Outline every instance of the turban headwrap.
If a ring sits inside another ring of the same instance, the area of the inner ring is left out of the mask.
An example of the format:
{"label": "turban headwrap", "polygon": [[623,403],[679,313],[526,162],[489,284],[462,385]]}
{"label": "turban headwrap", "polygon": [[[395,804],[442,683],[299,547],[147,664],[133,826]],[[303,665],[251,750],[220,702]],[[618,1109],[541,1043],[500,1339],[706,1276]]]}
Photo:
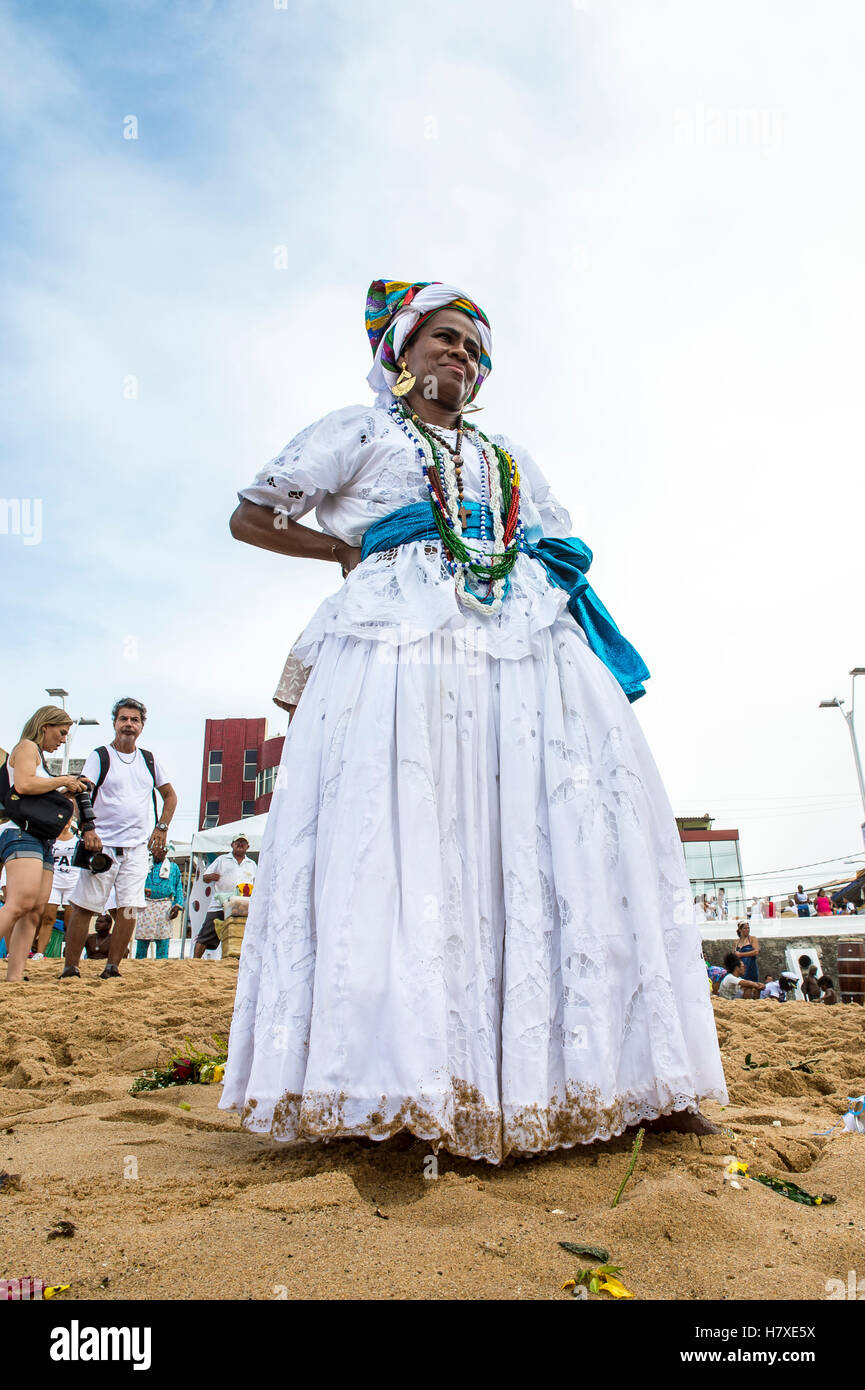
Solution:
{"label": "turban headwrap", "polygon": [[366,328],[374,354],[374,364],[366,380],[375,392],[389,391],[399,375],[398,361],[408,337],[437,310],[450,306],[470,316],[477,324],[481,345],[478,374],[469,400],[473,399],[491,370],[491,333],[488,320],[482,309],[455,287],[437,282],[409,283],[379,280],[372,282],[368,291],[365,316]]}

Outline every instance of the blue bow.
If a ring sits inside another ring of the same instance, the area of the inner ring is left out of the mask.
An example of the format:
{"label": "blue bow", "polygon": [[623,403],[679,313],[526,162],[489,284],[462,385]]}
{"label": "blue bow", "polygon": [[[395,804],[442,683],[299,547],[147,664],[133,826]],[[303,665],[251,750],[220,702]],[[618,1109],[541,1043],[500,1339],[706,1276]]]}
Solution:
{"label": "blue bow", "polygon": [[[585,577],[593,558],[591,550],[580,540],[541,537],[536,543],[525,543],[524,552],[542,564],[551,582],[569,593],[567,608],[585,633],[590,648],[616,677],[629,701],[633,702],[645,693],[644,682],[650,674],[640,655],[623,635]],[[371,525],[363,537],[361,551],[363,561],[372,554],[416,541],[438,540],[439,535],[428,504],[416,503],[399,509]],[[465,502],[470,519],[463,533],[473,539],[480,535],[481,506],[474,502]],[[492,536],[492,514],[485,505],[487,534]]]}

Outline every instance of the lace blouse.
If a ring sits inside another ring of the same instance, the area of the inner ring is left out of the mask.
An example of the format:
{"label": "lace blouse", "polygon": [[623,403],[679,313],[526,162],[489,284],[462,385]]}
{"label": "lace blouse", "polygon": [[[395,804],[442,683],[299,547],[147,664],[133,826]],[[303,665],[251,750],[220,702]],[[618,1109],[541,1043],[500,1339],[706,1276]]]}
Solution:
{"label": "lace blouse", "polygon": [[[581,632],[566,608],[567,593],[549,582],[542,564],[521,553],[512,571],[509,593],[498,615],[486,615],[463,609],[457,601],[453,579],[443,564],[440,541],[415,542],[369,557],[350,573],[337,593],[322,603],[291,652],[307,666],[313,663],[322,641],[329,634],[378,640],[397,646],[421,640],[443,628],[475,654],[480,649],[494,657],[521,657],[530,653],[534,634],[559,619]],[[369,525],[403,506],[429,500],[416,450],[387,408],[387,397],[379,397],[374,405],[340,408],[302,431],[263,468],[239,498],[275,509],[277,526],[281,517],[297,520],[313,511],[324,533],[357,547]],[[570,535],[572,522],[529,453],[501,434],[490,437],[515,457],[521,474],[521,512],[528,539]],[[482,498],[481,456],[468,431],[462,445],[465,497]],[[457,433],[440,431],[453,441]]]}

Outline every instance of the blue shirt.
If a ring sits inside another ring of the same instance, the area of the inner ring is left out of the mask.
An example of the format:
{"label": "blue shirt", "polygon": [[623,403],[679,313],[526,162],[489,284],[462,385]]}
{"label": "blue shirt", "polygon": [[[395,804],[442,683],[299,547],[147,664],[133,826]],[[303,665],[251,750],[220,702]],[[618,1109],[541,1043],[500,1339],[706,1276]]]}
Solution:
{"label": "blue shirt", "polygon": [[183,907],[184,899],[180,870],[175,863],[171,863],[169,874],[167,878],[160,877],[161,864],[153,864],[145,881],[145,889],[150,891],[150,899],[158,899],[173,898],[177,906]]}

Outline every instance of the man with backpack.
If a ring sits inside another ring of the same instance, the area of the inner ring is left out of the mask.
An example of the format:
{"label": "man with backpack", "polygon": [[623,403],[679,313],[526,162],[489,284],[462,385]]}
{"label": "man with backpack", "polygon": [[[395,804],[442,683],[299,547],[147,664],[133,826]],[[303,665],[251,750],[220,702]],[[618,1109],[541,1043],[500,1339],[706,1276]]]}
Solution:
{"label": "man with backpack", "polygon": [[[146,719],[146,706],[132,698],[117,701],[111,713],[116,736],[109,747],[96,748],[88,757],[80,775],[92,784],[94,826],[83,834],[84,850],[105,853],[112,861],[106,871],[95,873],[84,867],[73,892],[71,905],[66,911],[66,956],[61,979],[80,978],[79,963],[92,917],[103,912],[113,887],[118,909],[102,979],[119,977],[119,961],[125,957],[140,908],[145,905],[144,885],[149,866],[148,850],[166,847],[168,827],[177,805],[177,797],[158,760],[150,751],[136,747]],[[163,800],[161,813],[157,811],[156,791]]]}

